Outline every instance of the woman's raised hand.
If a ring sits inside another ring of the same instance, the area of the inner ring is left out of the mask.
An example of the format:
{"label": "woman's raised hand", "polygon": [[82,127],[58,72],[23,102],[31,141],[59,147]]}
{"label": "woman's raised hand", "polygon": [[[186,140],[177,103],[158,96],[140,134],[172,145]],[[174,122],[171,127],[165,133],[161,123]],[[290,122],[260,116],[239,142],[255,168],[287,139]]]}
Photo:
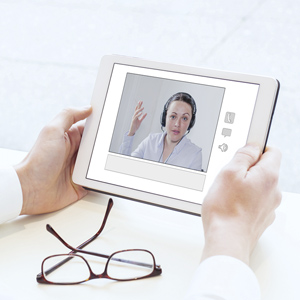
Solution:
{"label": "woman's raised hand", "polygon": [[144,107],[142,107],[143,103],[142,101],[139,101],[135,108],[135,110],[132,119],[130,129],[128,135],[129,136],[133,136],[139,128],[142,122],[145,118],[147,115],[147,113],[145,113],[143,114]]}

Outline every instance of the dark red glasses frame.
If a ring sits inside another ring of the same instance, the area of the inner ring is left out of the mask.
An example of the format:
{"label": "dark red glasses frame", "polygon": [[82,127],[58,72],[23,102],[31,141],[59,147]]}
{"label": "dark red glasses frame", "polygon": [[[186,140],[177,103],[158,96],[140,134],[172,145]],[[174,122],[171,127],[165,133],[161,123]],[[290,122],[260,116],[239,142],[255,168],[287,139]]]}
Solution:
{"label": "dark red glasses frame", "polygon": [[[75,248],[65,242],[51,226],[47,223],[46,229],[67,247],[72,251],[67,254],[69,256],[49,269],[44,272],[44,262],[51,257],[64,256],[66,255],[55,255],[47,257],[42,263],[42,268],[41,273],[38,274],[36,279],[38,283],[54,284],[65,285],[78,284],[90,280],[100,278],[105,278],[120,281],[126,281],[147,278],[160,275],[162,271],[161,267],[155,263],[155,259],[153,254],[149,251],[144,249],[132,249],[117,251],[110,255],[103,254],[82,250],[85,247],[93,241],[100,235],[104,228],[110,212],[113,205],[113,201],[110,197],[107,207],[103,221],[100,228],[95,235],[77,247]],[[44,273],[47,275],[51,273],[59,268],[72,259],[75,256],[79,256],[86,263],[88,268],[90,272],[90,276],[85,280],[76,282],[66,283],[55,283],[50,281],[45,278]],[[153,268],[152,272],[147,275],[138,278],[122,279],[115,278],[111,277],[107,274],[107,268],[110,260],[116,260],[127,263],[146,267]],[[143,251],[147,253],[152,256],[153,260],[153,265],[147,264],[140,262],[129,260],[123,261],[119,259],[114,259],[114,255],[124,252],[128,252],[129,251]],[[81,253],[91,255],[108,259],[103,274],[95,274],[92,270],[86,259],[75,253]]]}

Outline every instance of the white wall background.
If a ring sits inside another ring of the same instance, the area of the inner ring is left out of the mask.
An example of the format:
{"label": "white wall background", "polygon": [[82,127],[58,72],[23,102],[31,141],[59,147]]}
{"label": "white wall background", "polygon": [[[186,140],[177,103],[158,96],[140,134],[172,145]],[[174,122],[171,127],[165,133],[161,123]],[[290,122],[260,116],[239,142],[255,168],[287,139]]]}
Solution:
{"label": "white wall background", "polygon": [[101,56],[108,54],[119,54],[172,63],[272,76],[280,80],[281,88],[270,134],[268,144],[280,148],[283,155],[280,178],[280,185],[284,191],[300,192],[300,67],[300,0],[197,0],[145,0],[141,1],[133,0],[0,0],[0,147],[28,151],[32,146],[41,128],[55,116],[64,106],[86,106],[90,101]]}

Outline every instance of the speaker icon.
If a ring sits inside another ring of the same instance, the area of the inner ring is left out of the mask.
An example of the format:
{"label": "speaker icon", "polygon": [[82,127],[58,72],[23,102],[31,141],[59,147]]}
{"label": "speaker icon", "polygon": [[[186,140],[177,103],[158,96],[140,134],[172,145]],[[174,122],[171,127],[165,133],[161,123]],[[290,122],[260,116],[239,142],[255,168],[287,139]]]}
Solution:
{"label": "speaker icon", "polygon": [[228,145],[224,143],[223,144],[218,146],[218,147],[222,152],[226,152],[228,149]]}

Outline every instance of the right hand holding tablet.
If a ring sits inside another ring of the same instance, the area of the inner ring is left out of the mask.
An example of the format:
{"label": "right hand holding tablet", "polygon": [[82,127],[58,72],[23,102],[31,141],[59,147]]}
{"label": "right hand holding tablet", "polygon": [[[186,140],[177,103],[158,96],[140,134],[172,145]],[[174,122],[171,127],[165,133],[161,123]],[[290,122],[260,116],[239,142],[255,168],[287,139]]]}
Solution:
{"label": "right hand holding tablet", "polygon": [[280,204],[282,195],[278,187],[278,180],[281,157],[281,153],[277,149],[267,147],[265,153],[261,154],[258,146],[248,145],[239,149],[229,164],[225,166],[216,178],[205,198],[203,202],[202,211],[202,218],[204,229],[206,243],[204,248],[202,260],[214,255],[228,255],[239,259],[249,264],[251,253],[260,237],[265,230],[275,219],[275,210]]}

